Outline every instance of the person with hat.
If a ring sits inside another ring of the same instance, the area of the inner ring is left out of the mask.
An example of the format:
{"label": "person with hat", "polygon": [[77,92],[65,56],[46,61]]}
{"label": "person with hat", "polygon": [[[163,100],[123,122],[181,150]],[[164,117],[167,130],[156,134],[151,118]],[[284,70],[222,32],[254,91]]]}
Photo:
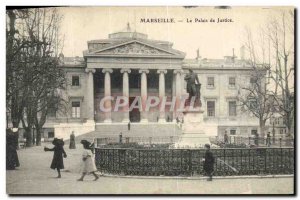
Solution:
{"label": "person with hat", "polygon": [[54,153],[52,161],[50,168],[55,170],[56,169],[58,173],[58,174],[57,178],[61,178],[61,175],[60,170],[63,169],[64,169],[63,157],[66,158],[67,156],[67,155],[63,148],[64,144],[63,140],[61,139],[54,138],[53,142],[51,143],[55,146],[54,147],[50,149],[51,148],[44,147],[44,151],[54,151]]}
{"label": "person with hat", "polygon": [[203,169],[204,169],[205,175],[209,176],[210,177],[206,180],[208,181],[212,181],[212,176],[214,169],[214,164],[215,160],[213,155],[211,151],[210,150],[210,146],[209,144],[205,144],[205,148],[206,150],[204,160],[203,158],[204,162]]}
{"label": "person with hat", "polygon": [[82,176],[77,180],[82,182],[86,174],[91,174],[95,177],[94,181],[98,180],[99,178],[99,176],[95,173],[97,170],[93,156],[92,151],[93,150],[92,145],[89,141],[85,140],[81,140],[81,144],[83,145],[84,149],[82,156],[82,163],[81,168]]}

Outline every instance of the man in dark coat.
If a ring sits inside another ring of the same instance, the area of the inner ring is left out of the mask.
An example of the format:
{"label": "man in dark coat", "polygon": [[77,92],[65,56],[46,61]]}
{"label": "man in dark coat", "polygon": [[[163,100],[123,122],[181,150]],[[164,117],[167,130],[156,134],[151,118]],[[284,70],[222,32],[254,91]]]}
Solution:
{"label": "man in dark coat", "polygon": [[70,136],[70,140],[69,149],[76,149],[75,137],[74,132],[75,131],[73,131]]}
{"label": "man in dark coat", "polygon": [[208,181],[212,181],[212,176],[214,169],[214,165],[215,159],[211,151],[210,150],[210,146],[209,144],[205,144],[205,148],[206,150],[205,155],[203,168],[206,176],[209,176]]}
{"label": "man in dark coat", "polygon": [[227,144],[228,144],[228,138],[227,131],[225,131],[224,138],[224,143]]}
{"label": "man in dark coat", "polygon": [[46,147],[45,146],[44,151],[54,151],[54,153],[52,161],[50,168],[55,170],[56,169],[57,169],[58,175],[57,179],[58,178],[62,178],[61,177],[60,169],[64,169],[63,157],[66,158],[67,156],[66,152],[65,152],[63,147],[64,143],[63,140],[55,138],[54,139],[52,143],[55,146],[51,149]]}
{"label": "man in dark coat", "polygon": [[270,147],[271,143],[271,139],[270,132],[268,132],[266,140],[266,143],[267,147]]}
{"label": "man in dark coat", "polygon": [[15,134],[11,129],[7,129],[6,132],[6,169],[9,170],[13,170],[16,168],[14,167],[19,167],[20,165],[17,152],[18,138],[18,136],[17,131]]}

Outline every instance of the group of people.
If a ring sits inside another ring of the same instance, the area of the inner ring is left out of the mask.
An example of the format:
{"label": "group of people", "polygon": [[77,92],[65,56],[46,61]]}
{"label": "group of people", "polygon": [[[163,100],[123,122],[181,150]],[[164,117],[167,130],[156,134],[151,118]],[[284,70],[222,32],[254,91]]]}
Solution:
{"label": "group of people", "polygon": [[[95,173],[97,170],[93,156],[92,150],[93,150],[92,144],[89,141],[85,140],[81,140],[81,144],[83,145],[84,149],[82,156],[82,160],[81,171],[82,174],[78,181],[83,181],[84,177],[88,174],[92,174],[95,177],[94,180],[95,181],[99,179],[99,176]],[[60,170],[65,168],[64,167],[63,158],[67,158],[67,155],[63,148],[64,144],[63,140],[55,138],[52,143],[54,146],[53,148],[49,148],[45,147],[43,151],[53,151],[54,153],[52,162],[50,166],[51,169],[57,170],[58,174],[57,178],[61,178],[61,174]],[[215,158],[210,150],[210,146],[209,144],[205,144],[205,150],[206,148],[205,156],[202,161],[204,162],[203,165],[203,169],[205,173],[205,175],[209,177],[207,180],[211,182],[214,169]]]}
{"label": "group of people", "polygon": [[[78,181],[83,181],[84,177],[88,174],[92,174],[95,178],[94,181],[98,180],[99,176],[95,173],[97,170],[94,160],[92,150],[93,152],[93,144],[86,140],[81,140],[81,144],[83,145],[84,149],[82,156],[81,170],[80,170],[82,174]],[[51,143],[55,146],[53,148],[49,148],[45,147],[43,151],[53,151],[54,153],[51,165],[50,166],[51,169],[57,170],[58,174],[57,178],[61,178],[61,169],[64,169],[64,165],[63,158],[67,158],[67,155],[63,147],[64,143],[62,139],[60,139],[54,138],[53,142]]]}
{"label": "group of people", "polygon": [[[81,144],[83,145],[84,150],[82,155],[81,172],[81,177],[77,180],[82,182],[87,174],[92,174],[94,177],[94,181],[98,180],[99,176],[95,173],[97,170],[93,156],[93,144],[86,140],[81,140]],[[58,174],[57,178],[61,178],[61,170],[64,169],[64,163],[63,159],[68,157],[64,149],[64,141],[55,137],[52,143],[55,146],[52,148],[44,147],[44,151],[50,151],[54,152],[52,161],[50,167],[51,169],[56,170]],[[17,147],[18,135],[14,133],[11,129],[7,130],[7,135],[6,140],[7,138],[6,159],[6,166],[7,170],[11,170],[16,168],[20,166],[20,165],[17,153]],[[203,163],[203,167],[205,174],[209,177],[207,181],[211,181],[214,169],[214,165],[215,159],[210,149],[210,145],[206,143],[205,147],[206,151],[203,159],[204,165]]]}
{"label": "group of people", "polygon": [[[265,139],[266,143],[266,146],[269,147],[271,146],[271,135],[269,131],[266,136],[266,141]],[[259,135],[260,134],[256,133],[254,135],[254,143],[257,147],[259,144]],[[227,133],[227,131],[225,131],[224,136],[224,143],[227,144],[229,143],[229,137]]]}

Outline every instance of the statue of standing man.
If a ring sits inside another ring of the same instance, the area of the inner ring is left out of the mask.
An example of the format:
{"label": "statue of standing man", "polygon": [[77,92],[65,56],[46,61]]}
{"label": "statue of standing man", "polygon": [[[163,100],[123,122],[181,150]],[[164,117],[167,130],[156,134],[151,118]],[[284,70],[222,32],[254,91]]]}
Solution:
{"label": "statue of standing man", "polygon": [[195,104],[201,106],[200,95],[201,84],[198,78],[197,74],[194,73],[192,69],[189,69],[189,74],[186,75],[185,78],[184,78],[187,83],[187,93],[189,93],[189,104],[192,97],[195,96]]}

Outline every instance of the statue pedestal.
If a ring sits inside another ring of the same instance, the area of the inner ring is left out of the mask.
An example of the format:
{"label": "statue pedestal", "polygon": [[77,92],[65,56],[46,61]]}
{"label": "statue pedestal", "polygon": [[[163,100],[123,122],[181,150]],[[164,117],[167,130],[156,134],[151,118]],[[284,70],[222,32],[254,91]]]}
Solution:
{"label": "statue pedestal", "polygon": [[188,110],[185,112],[183,112],[184,116],[184,122],[182,128],[182,133],[183,133],[177,145],[181,146],[200,147],[204,146],[206,144],[210,144],[210,142],[209,137],[216,136],[217,136],[217,124],[215,123],[210,123],[204,122],[204,110],[202,110],[200,106],[198,111]]}

